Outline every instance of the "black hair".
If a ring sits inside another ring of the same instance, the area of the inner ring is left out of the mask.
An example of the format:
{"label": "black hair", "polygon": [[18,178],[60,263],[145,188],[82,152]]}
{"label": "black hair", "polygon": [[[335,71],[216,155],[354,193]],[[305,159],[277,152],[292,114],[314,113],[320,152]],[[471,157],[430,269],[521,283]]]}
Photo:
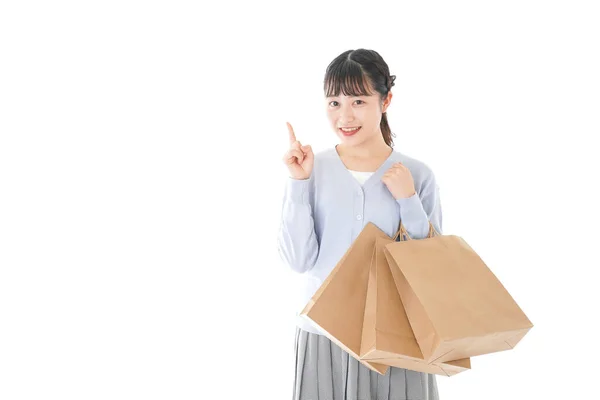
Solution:
{"label": "black hair", "polygon": [[[369,92],[368,88],[371,87],[380,95],[380,102],[383,102],[394,84],[395,75],[390,75],[388,65],[377,51],[359,48],[361,49],[349,50],[342,53],[333,60],[327,67],[324,80],[324,87],[325,97],[339,96],[340,92],[347,96],[369,96],[375,94]],[[392,133],[388,123],[386,112],[383,112],[380,124],[383,137],[387,145],[393,147],[393,140],[394,134]]]}

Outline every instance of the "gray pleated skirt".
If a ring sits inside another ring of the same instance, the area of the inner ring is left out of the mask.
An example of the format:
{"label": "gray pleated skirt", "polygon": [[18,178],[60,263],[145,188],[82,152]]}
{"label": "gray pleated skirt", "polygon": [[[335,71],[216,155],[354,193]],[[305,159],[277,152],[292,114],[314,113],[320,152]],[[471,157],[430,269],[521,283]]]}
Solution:
{"label": "gray pleated skirt", "polygon": [[293,400],[439,400],[436,375],[394,367],[389,367],[385,375],[381,375],[369,369],[340,347],[325,336],[309,332],[296,327],[295,350],[296,359],[295,366],[295,375],[293,391]]}

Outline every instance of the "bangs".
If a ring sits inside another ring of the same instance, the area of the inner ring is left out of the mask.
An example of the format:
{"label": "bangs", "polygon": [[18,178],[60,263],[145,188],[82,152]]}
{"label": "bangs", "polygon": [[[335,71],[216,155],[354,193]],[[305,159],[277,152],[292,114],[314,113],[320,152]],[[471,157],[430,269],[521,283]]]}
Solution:
{"label": "bangs", "polygon": [[375,93],[369,92],[370,84],[366,75],[358,63],[348,60],[343,60],[345,61],[337,65],[333,65],[328,70],[324,82],[325,97],[336,97],[340,95],[340,92],[347,96],[370,96]]}

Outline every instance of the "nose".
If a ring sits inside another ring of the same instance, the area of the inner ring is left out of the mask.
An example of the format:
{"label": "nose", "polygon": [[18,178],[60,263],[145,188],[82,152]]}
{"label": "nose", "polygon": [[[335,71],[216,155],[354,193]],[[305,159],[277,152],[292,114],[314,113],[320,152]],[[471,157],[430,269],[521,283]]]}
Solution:
{"label": "nose", "polygon": [[340,119],[342,123],[342,124],[346,125],[354,120],[353,110],[351,106],[349,105],[345,105],[340,107]]}

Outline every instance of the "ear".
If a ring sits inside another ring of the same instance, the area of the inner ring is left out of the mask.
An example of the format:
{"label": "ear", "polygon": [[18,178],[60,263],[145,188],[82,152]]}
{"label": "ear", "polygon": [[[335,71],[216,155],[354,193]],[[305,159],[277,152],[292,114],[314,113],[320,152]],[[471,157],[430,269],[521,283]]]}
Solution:
{"label": "ear", "polygon": [[390,104],[393,95],[391,91],[390,91],[386,97],[383,103],[382,108],[382,113],[386,111]]}

